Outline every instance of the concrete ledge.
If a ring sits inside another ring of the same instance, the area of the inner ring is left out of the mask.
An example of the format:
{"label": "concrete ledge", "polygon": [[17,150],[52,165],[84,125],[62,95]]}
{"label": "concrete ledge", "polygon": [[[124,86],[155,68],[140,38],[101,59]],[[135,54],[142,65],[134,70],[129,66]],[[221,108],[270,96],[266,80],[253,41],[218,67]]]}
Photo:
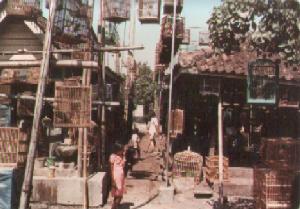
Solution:
{"label": "concrete ledge", "polygon": [[[58,204],[65,205],[82,205],[83,199],[83,184],[84,182],[82,178],[74,177],[64,177],[48,178],[44,176],[33,176],[33,183],[32,202],[43,202],[48,203],[54,205]],[[106,173],[100,172],[94,175],[89,177],[88,182],[88,186],[89,206],[94,207],[99,206],[104,204],[104,197],[106,197],[107,192],[107,185],[108,181]]]}

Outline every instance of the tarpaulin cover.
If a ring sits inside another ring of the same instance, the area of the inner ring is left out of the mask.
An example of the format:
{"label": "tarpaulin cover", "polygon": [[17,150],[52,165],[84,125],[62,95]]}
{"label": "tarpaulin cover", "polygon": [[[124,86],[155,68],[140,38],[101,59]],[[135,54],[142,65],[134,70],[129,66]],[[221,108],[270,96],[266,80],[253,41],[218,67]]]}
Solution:
{"label": "tarpaulin cover", "polygon": [[13,168],[0,168],[0,208],[3,209],[12,209],[12,197],[13,191],[12,193],[13,187]]}

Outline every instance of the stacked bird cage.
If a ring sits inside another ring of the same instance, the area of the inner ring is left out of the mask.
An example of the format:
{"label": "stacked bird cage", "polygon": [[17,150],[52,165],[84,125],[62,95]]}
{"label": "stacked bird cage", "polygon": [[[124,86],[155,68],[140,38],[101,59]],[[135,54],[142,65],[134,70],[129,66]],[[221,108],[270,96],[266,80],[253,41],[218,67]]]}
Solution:
{"label": "stacked bird cage", "polygon": [[183,134],[184,126],[185,117],[184,116],[184,110],[178,109],[174,109],[176,110],[172,110],[171,119],[171,132],[170,134],[172,138],[176,138],[178,134]]}
{"label": "stacked bird cage", "polygon": [[290,138],[274,138],[272,139],[263,139],[261,145],[260,151],[263,164],[263,167],[256,167],[254,170],[254,181],[255,203],[257,209],[273,209],[277,208],[284,209],[292,208],[293,202],[298,200],[293,199],[294,193],[297,193],[298,188],[295,189],[295,185],[297,188],[297,182],[299,182],[300,166],[299,152],[300,148],[300,141]]}
{"label": "stacked bird cage", "polygon": [[286,209],[291,208],[293,196],[293,185],[297,177],[295,173],[291,173],[285,172],[281,170],[274,170],[266,168],[260,168],[256,167],[254,170],[254,189],[255,209],[276,209],[274,208]]}
{"label": "stacked bird cage", "polygon": [[87,42],[89,35],[89,22],[88,17],[89,9],[88,5],[83,4],[80,0],[59,0],[55,17],[54,22],[54,41],[70,44],[77,44]]}
{"label": "stacked bird cage", "polygon": [[261,149],[261,155],[262,159],[267,166],[277,169],[296,170],[300,170],[300,141],[290,138],[280,138],[274,139],[264,139],[262,140]]}
{"label": "stacked bird cage", "polygon": [[[219,179],[219,156],[208,156],[210,157],[206,157],[206,161],[205,162],[206,166],[206,170],[205,174],[206,180],[208,183],[212,183],[212,184]],[[228,169],[229,165],[229,161],[227,157],[223,157],[223,178],[224,180],[228,180],[229,178],[229,174]]]}
{"label": "stacked bird cage", "polygon": [[173,174],[176,177],[194,177],[195,182],[196,184],[200,183],[200,179],[202,170],[203,162],[203,158],[200,154],[187,150],[189,151],[185,151],[177,153],[176,153],[174,157]]}
{"label": "stacked bird cage", "polygon": [[190,44],[190,29],[185,29],[184,32],[184,36],[181,44],[188,45]]}
{"label": "stacked bird cage", "polygon": [[159,23],[160,21],[160,9],[161,1],[159,0],[139,0],[139,19],[141,23]]}
{"label": "stacked bird cage", "polygon": [[130,0],[103,0],[104,2],[104,13],[103,15],[105,20],[109,21],[110,22],[120,23],[121,22],[128,21],[130,18]]}
{"label": "stacked bird cage", "polygon": [[21,137],[21,133],[19,128],[9,127],[0,127],[0,165],[3,166],[14,166],[12,167],[20,166],[24,166],[26,161],[27,150],[27,146],[26,141],[27,138]]}
{"label": "stacked bird cage", "polygon": [[54,115],[54,126],[57,127],[75,128],[76,127],[90,127],[91,123],[91,86],[77,86],[64,85],[56,84],[55,89]]}
{"label": "stacked bird cage", "polygon": [[[172,39],[173,27],[173,17],[169,15],[167,15],[163,17],[162,22],[162,37],[163,41],[171,40]],[[184,17],[179,17],[179,15],[176,19],[175,37],[177,42],[181,42],[184,36],[184,21],[185,21]]]}
{"label": "stacked bird cage", "polygon": [[40,6],[40,0],[8,0],[5,7],[6,7],[7,14],[15,16],[32,17],[36,16],[41,13]]}
{"label": "stacked bird cage", "polygon": [[[174,8],[174,0],[165,0],[164,3],[164,13],[167,14],[173,14]],[[183,0],[176,0],[176,13],[181,13],[181,12],[183,8]]]}

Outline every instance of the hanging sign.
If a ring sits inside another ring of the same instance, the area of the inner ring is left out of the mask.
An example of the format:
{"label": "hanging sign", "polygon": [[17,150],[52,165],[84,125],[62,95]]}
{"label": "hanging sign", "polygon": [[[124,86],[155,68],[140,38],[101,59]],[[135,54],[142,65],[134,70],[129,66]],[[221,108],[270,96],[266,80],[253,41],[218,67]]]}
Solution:
{"label": "hanging sign", "polygon": [[247,104],[276,105],[278,98],[278,92],[279,70],[279,65],[268,59],[257,59],[257,60],[249,63],[248,67],[247,90]]}

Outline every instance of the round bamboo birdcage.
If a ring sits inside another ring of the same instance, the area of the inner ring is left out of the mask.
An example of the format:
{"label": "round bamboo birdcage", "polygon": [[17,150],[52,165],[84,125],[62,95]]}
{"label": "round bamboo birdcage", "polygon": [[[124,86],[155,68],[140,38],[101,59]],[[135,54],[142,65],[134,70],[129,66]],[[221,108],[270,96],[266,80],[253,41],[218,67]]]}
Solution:
{"label": "round bamboo birdcage", "polygon": [[141,23],[159,23],[160,21],[160,11],[161,1],[159,0],[139,0],[139,19]]}
{"label": "round bamboo birdcage", "polygon": [[69,44],[77,44],[82,43],[87,41],[89,36],[89,8],[87,4],[84,4],[84,1],[76,0],[60,0],[57,5],[57,9],[54,21],[54,40],[58,42]]}
{"label": "round bamboo birdcage", "polygon": [[187,150],[189,151],[185,151],[181,152],[175,154],[174,158],[173,175],[177,177],[194,177],[195,181],[199,182],[200,180],[201,173],[203,164],[203,158],[200,154]]}
{"label": "round bamboo birdcage", "polygon": [[130,0],[103,0],[104,2],[104,8],[103,15],[104,19],[110,22],[113,22],[118,23],[128,21],[130,18]]}

